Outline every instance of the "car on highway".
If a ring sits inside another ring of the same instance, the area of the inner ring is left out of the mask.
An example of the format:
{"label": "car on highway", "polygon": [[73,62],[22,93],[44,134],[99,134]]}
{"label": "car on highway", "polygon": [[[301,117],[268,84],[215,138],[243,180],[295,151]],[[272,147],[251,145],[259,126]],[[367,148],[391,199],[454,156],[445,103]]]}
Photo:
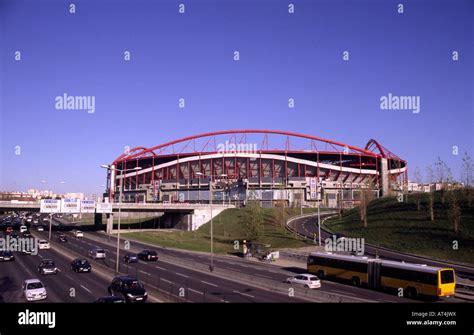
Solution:
{"label": "car on highway", "polygon": [[39,240],[38,243],[38,248],[39,250],[46,249],[50,249],[50,243],[46,240]]}
{"label": "car on highway", "polygon": [[38,266],[38,272],[43,275],[50,274],[57,274],[59,271],[54,261],[50,259],[43,259],[39,265]]}
{"label": "car on highway", "polygon": [[38,279],[28,279],[23,282],[22,289],[24,295],[27,301],[30,301],[43,300],[47,298],[47,292],[45,287],[42,282]]}
{"label": "car on highway", "polygon": [[92,268],[91,264],[86,259],[76,258],[78,259],[74,259],[71,263],[71,270],[77,272],[77,273],[82,272],[91,272]]}
{"label": "car on highway", "polygon": [[129,253],[128,253],[123,257],[123,261],[127,263],[135,263],[139,261],[137,254]]}
{"label": "car on highway", "polygon": [[285,282],[289,284],[298,284],[302,285],[307,288],[314,289],[319,288],[321,287],[321,283],[318,277],[312,274],[299,274],[292,277],[287,278]]}
{"label": "car on highway", "polygon": [[28,230],[27,226],[23,225],[21,227],[20,225],[19,232],[22,233],[26,231],[28,231]]}
{"label": "car on highway", "polygon": [[1,251],[0,252],[0,261],[2,262],[9,261],[13,261],[15,258],[12,252],[7,250],[3,250]]}
{"label": "car on highway", "polygon": [[72,232],[75,237],[80,238],[78,237],[82,237],[84,236],[82,231],[78,230],[73,230]]}
{"label": "car on highway", "polygon": [[38,225],[36,228],[38,232],[40,232],[44,231],[44,226],[42,225]]}
{"label": "car on highway", "polygon": [[126,302],[146,302],[148,295],[144,286],[139,280],[130,276],[118,276],[113,279],[111,284],[108,289],[110,296],[119,295],[123,296]]}
{"label": "car on highway", "polygon": [[38,219],[34,219],[33,222],[33,224],[38,224],[39,223]]}
{"label": "car on highway", "polygon": [[62,233],[60,234],[59,234],[57,238],[58,238],[59,242],[64,243],[66,243],[68,240],[66,235]]}
{"label": "car on highway", "polygon": [[44,222],[49,222],[49,218],[47,217],[45,217],[41,220]]}
{"label": "car on highway", "polygon": [[156,261],[158,260],[158,256],[156,251],[148,250],[144,250],[140,252],[137,255],[140,260],[151,261]]}
{"label": "car on highway", "polygon": [[23,246],[23,247],[21,251],[22,255],[30,255],[34,253],[35,253],[35,248],[31,246],[27,245]]}
{"label": "car on highway", "polygon": [[95,300],[95,303],[125,303],[126,301],[123,297],[119,296],[103,296],[105,297],[100,297]]}
{"label": "car on highway", "polygon": [[23,232],[22,231],[21,236],[24,238],[28,238],[32,236],[30,232],[27,230]]}
{"label": "car on highway", "polygon": [[10,235],[10,238],[14,239],[19,238],[19,234],[17,232],[13,231]]}
{"label": "car on highway", "polygon": [[7,235],[12,233],[13,231],[13,227],[9,226],[6,228],[6,233]]}
{"label": "car on highway", "polygon": [[106,257],[106,253],[104,249],[97,247],[95,247],[90,250],[89,251],[89,257],[93,259],[105,259]]}

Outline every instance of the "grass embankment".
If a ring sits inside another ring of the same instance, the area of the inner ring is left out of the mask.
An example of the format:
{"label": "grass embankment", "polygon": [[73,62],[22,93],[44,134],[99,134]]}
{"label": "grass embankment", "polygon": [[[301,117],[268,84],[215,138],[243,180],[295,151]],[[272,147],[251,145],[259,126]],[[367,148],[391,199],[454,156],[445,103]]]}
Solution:
{"label": "grass embankment", "polygon": [[[443,203],[441,192],[435,192],[434,197],[434,206],[435,222],[430,221],[428,194],[418,194],[408,195],[408,201],[401,203],[394,198],[383,198],[372,201],[368,207],[368,222],[366,229],[360,221],[360,213],[358,208],[352,209],[343,214],[342,219],[333,219],[326,221],[326,227],[332,231],[342,233],[349,237],[356,237],[365,238],[367,243],[400,251],[429,257],[437,259],[469,264],[474,265],[474,200],[469,207],[466,194],[462,191],[456,191],[461,211],[459,230],[455,233],[453,224],[449,217],[450,203],[446,196]],[[417,207],[417,199],[420,199],[420,211]],[[455,241],[457,241],[458,249],[454,249]]]}
{"label": "grass embankment", "polygon": [[[198,251],[210,252],[210,223],[208,222],[195,231],[189,232],[171,230],[156,232],[126,233],[130,238],[162,246]],[[271,249],[304,247],[312,245],[296,237],[284,228],[282,217],[286,218],[300,214],[300,210],[296,209],[286,208],[283,215],[281,208],[261,208],[264,220],[262,233],[257,242],[270,245]],[[247,238],[244,223],[248,208],[241,209],[227,209],[213,219],[214,253],[234,253],[233,244],[235,240],[241,241]],[[314,209],[305,209],[304,212],[307,213],[314,211]]]}

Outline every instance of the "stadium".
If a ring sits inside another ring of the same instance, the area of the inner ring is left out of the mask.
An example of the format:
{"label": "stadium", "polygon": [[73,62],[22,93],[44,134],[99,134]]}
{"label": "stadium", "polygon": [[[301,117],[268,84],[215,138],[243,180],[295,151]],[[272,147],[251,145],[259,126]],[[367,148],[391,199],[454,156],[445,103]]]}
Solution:
{"label": "stadium", "polygon": [[122,186],[122,202],[152,202],[227,203],[241,206],[255,200],[263,206],[298,206],[311,207],[318,206],[351,208],[359,203],[362,190],[369,190],[377,197],[385,196],[404,187],[407,182],[407,163],[374,140],[369,140],[364,148],[313,136],[283,131],[267,130],[229,130],[186,137],[149,148],[135,146],[115,159],[108,170],[106,195],[113,201],[118,201]]}

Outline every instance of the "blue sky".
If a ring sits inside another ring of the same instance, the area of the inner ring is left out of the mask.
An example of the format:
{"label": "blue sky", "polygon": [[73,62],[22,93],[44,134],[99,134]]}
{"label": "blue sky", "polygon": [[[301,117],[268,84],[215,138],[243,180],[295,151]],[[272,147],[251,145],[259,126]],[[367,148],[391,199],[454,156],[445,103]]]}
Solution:
{"label": "blue sky", "polygon": [[[0,190],[22,190],[45,187],[40,181],[47,180],[48,188],[58,192],[101,193],[106,173],[98,165],[110,162],[121,153],[123,146],[151,146],[189,135],[228,129],[273,129],[310,134],[362,147],[373,137],[392,151],[408,161],[411,171],[418,165],[422,170],[440,157],[451,167],[454,177],[458,177],[463,151],[473,154],[474,64],[474,0],[425,1],[288,1],[266,0],[212,1],[208,0],[178,1],[106,1],[102,0],[50,1],[0,0]],[[420,96],[422,112],[415,114],[408,110],[380,110],[380,97],[390,93],[401,96]],[[95,97],[96,111],[91,115],[84,110],[55,110],[55,97],[64,94]],[[178,3],[185,3],[186,14],[178,14]],[[123,61],[123,51],[131,51],[131,61]],[[290,110],[287,104],[289,97],[295,98],[295,108]],[[178,100],[185,97],[186,108],[178,109]],[[404,14],[397,13],[397,3],[404,3]],[[288,14],[289,2],[295,4],[295,14]],[[69,13],[69,3],[76,4],[76,14]],[[459,61],[452,61],[452,51],[459,51]],[[240,61],[233,61],[234,50],[240,51]],[[452,146],[459,146],[459,155],[452,155]],[[349,51],[349,61],[343,61],[343,51]],[[15,60],[15,51],[21,51],[21,60]]]}

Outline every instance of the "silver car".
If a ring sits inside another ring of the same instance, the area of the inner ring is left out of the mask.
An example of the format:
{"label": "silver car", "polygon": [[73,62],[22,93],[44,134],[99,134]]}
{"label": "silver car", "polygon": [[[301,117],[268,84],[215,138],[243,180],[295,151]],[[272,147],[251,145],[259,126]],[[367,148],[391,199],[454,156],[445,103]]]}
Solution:
{"label": "silver car", "polygon": [[89,256],[93,259],[104,259],[106,258],[106,254],[104,249],[100,248],[94,248],[89,251]]}

